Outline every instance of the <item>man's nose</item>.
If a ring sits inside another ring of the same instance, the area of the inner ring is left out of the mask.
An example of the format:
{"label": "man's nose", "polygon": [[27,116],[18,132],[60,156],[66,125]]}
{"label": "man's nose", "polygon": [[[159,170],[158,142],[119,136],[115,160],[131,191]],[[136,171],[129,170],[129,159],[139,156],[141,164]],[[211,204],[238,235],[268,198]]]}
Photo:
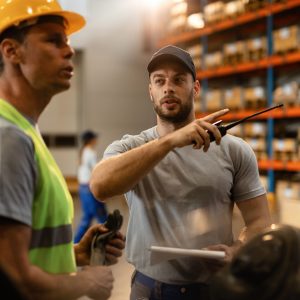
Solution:
{"label": "man's nose", "polygon": [[174,84],[169,80],[167,80],[164,86],[164,93],[166,94],[173,93],[174,91]]}

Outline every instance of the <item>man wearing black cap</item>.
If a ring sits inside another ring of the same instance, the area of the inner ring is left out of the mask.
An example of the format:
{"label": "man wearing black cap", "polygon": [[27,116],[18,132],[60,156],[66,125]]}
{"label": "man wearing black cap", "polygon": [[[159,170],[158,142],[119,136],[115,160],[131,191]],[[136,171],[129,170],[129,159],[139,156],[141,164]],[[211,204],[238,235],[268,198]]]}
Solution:
{"label": "man wearing black cap", "polygon": [[[157,117],[157,125],[135,136],[127,135],[111,144],[104,153],[104,158],[94,169],[91,180],[91,190],[98,199],[104,199],[125,193],[130,212],[126,243],[127,260],[134,265],[135,271],[132,279],[131,300],[144,299],[156,300],[203,299],[210,300],[208,284],[212,276],[221,265],[218,261],[191,257],[183,257],[176,259],[162,259],[154,263],[151,259],[151,252],[147,250],[153,245],[180,248],[222,250],[226,253],[225,262],[230,261],[242,241],[235,241],[232,232],[232,210],[235,202],[242,213],[247,229],[244,236],[249,237],[271,223],[264,189],[260,182],[256,159],[250,147],[242,140],[228,134],[222,138],[216,126],[212,124],[217,118],[227,113],[227,109],[221,110],[201,119],[195,119],[194,108],[194,97],[200,92],[200,85],[197,79],[194,65],[190,55],[182,49],[174,46],[166,46],[155,53],[149,62],[148,69],[150,79],[149,92]],[[210,143],[209,132],[215,137],[216,142]]]}

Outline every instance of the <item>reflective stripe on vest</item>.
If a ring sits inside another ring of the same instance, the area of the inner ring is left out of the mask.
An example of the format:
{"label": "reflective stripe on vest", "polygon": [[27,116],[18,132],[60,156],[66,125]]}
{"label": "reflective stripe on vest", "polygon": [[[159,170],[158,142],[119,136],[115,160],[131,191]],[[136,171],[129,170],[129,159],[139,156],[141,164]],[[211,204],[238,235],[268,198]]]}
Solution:
{"label": "reflective stripe on vest", "polygon": [[29,258],[32,264],[38,266],[45,271],[49,273],[68,273],[76,271],[75,259],[74,255],[71,228],[73,217],[73,201],[66,184],[65,180],[53,158],[37,130],[12,106],[7,102],[0,99],[0,116],[14,124],[33,140],[35,151],[35,158],[38,170],[38,180],[32,205],[32,234],[31,247],[29,253]]}

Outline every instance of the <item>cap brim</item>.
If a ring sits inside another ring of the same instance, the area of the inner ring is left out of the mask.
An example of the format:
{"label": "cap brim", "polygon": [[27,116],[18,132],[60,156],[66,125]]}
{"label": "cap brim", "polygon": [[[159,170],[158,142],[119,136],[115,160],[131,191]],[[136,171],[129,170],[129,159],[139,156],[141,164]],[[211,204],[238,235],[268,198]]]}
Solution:
{"label": "cap brim", "polygon": [[151,60],[147,67],[148,72],[150,73],[156,68],[159,63],[163,61],[170,60],[177,61],[188,69],[188,68],[183,60],[177,56],[172,54],[162,53],[161,53]]}

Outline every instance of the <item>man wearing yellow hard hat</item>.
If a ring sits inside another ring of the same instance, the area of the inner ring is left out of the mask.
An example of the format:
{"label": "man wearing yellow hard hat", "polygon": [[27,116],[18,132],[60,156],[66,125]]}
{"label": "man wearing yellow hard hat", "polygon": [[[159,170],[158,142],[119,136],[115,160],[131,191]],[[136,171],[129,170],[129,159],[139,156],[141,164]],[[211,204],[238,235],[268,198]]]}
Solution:
{"label": "man wearing yellow hard hat", "polygon": [[[98,232],[105,232],[107,229],[100,225],[95,225],[89,230],[78,244],[73,245],[72,228],[73,209],[72,200],[63,177],[53,158],[41,138],[37,124],[39,117],[54,95],[69,88],[73,70],[72,58],[75,52],[69,45],[67,35],[77,31],[84,26],[85,20],[81,15],[63,10],[56,0],[0,0],[0,230],[1,234],[0,245],[0,264],[28,299],[46,300],[51,299],[76,299],[84,295],[94,299],[108,299],[112,289],[113,277],[109,267],[99,266],[88,266],[77,272],[77,266],[89,265],[90,257],[90,247],[93,236]],[[107,258],[114,264],[124,248],[123,237],[119,232],[107,248]]]}

